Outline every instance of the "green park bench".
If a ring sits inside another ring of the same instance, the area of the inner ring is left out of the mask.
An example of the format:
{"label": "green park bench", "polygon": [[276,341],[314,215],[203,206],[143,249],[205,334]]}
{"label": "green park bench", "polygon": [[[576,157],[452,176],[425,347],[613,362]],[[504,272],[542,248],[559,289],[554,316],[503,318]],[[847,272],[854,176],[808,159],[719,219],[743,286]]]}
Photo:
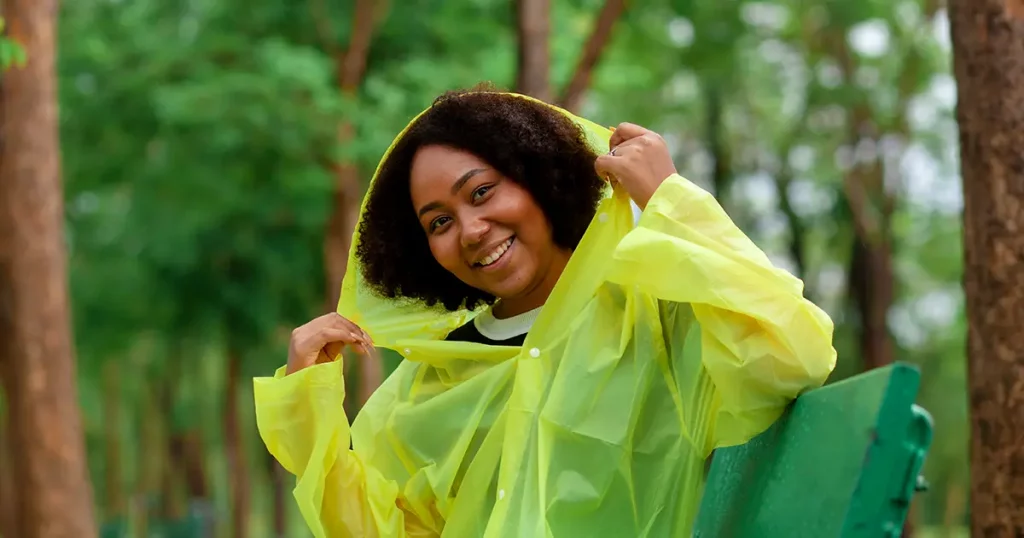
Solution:
{"label": "green park bench", "polygon": [[771,428],[744,445],[717,450],[713,457],[702,502],[693,534],[695,538],[860,538],[900,537],[912,494],[925,486],[919,474],[932,437],[932,420],[926,411],[914,404],[920,381],[919,370],[908,364],[896,363],[808,392],[800,397]]}

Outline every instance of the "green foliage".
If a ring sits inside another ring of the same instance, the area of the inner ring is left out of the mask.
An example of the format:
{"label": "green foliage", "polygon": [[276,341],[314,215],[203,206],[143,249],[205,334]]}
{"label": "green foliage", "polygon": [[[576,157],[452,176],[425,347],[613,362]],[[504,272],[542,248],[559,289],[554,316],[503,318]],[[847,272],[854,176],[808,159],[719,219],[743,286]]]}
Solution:
{"label": "green foliage", "polygon": [[[60,104],[71,277],[81,393],[97,500],[108,520],[107,450],[104,366],[114,362],[122,374],[116,400],[121,407],[122,485],[134,500],[159,494],[144,478],[148,458],[139,441],[153,419],[165,433],[202,433],[221,531],[229,514],[222,420],[228,352],[243,358],[243,429],[252,479],[254,536],[270,536],[269,482],[251,414],[248,378],[269,374],[283,362],[289,329],[322,312],[324,280],[321,242],[330,208],[332,176],[326,164],[341,156],[355,160],[366,178],[394,136],[440,92],[486,80],[510,88],[516,73],[513,6],[506,0],[381,2],[364,80],[355,99],[342,99],[336,84],[337,55],[347,44],[354,2],[298,2],[219,0],[188,2],[82,0],[61,5]],[[792,180],[783,187],[803,228],[808,292],[834,317],[840,361],[836,379],[860,370],[856,323],[845,285],[853,229],[840,181],[851,159],[883,159],[887,182],[900,198],[893,222],[898,294],[889,319],[901,358],[921,365],[925,376],[921,402],[937,417],[936,444],[927,469],[935,488],[921,500],[923,523],[941,523],[948,490],[966,487],[966,412],[958,182],[947,44],[940,28],[945,14],[930,18],[925,0],[808,3],[791,0],[632,1],[594,74],[583,114],[608,126],[626,120],[657,128],[672,143],[681,173],[713,189],[709,112],[720,111],[719,145],[729,173],[718,195],[738,223],[781,264],[791,268],[792,228],[780,208],[780,178],[787,169]],[[552,79],[559,88],[569,80],[602,1],[552,2]],[[875,147],[851,148],[848,121],[853,106],[870,113],[885,143]],[[19,48],[0,37],[0,67],[25,61]],[[356,126],[356,139],[339,148],[335,134],[342,120]],[[843,77],[836,43],[848,44],[853,76]],[[156,414],[148,411],[158,391],[169,391],[171,401]],[[288,536],[304,536],[296,513]]]}
{"label": "green foliage", "polygon": [[5,23],[2,17],[0,17],[0,73],[12,66],[23,66],[26,60],[24,50],[15,42],[5,36]]}

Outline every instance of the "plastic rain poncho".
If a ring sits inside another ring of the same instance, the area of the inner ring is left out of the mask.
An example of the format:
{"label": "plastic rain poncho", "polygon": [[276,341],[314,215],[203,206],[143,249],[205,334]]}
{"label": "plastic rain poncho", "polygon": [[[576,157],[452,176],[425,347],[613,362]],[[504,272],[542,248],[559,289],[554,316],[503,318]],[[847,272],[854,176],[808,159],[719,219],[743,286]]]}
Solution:
{"label": "plastic rain poncho", "polygon": [[[261,437],[274,457],[298,479],[293,496],[315,537],[688,537],[702,491],[705,459],[714,448],[743,443],[767,428],[799,393],[822,384],[835,366],[831,319],[802,296],[802,282],[773,264],[734,224],[711,195],[676,174],[659,186],[635,227],[628,197],[618,186],[608,193],[521,348],[442,341],[448,332],[470,320],[477,312],[449,312],[414,303],[378,298],[364,285],[358,260],[351,253],[338,311],[368,332],[377,346],[397,350],[405,359],[369,400],[350,426],[342,405],[345,391],[341,361],[316,365],[285,377],[283,367],[271,378],[255,379],[256,416]],[[606,152],[611,131],[561,110],[584,129],[597,154]]]}

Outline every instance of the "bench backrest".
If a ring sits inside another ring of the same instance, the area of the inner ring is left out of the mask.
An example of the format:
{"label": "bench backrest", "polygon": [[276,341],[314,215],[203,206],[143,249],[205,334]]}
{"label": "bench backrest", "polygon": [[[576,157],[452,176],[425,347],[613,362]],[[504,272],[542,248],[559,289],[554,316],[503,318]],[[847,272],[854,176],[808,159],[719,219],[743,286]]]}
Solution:
{"label": "bench backrest", "polygon": [[932,437],[931,416],[914,404],[920,381],[919,371],[909,364],[898,363],[861,374],[801,395],[773,427],[744,445],[715,451],[693,536],[703,538],[764,538],[899,537],[911,497],[919,486],[919,474]]}

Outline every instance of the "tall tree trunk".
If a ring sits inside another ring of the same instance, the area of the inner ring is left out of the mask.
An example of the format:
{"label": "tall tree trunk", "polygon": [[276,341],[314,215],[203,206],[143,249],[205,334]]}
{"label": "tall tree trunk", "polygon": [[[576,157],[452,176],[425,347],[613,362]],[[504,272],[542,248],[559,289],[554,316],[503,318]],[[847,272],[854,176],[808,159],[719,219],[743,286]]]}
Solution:
{"label": "tall tree trunk", "polygon": [[[357,221],[362,195],[362,187],[357,163],[349,159],[344,159],[332,165],[335,178],[331,214],[327,224],[324,247],[327,311],[335,310],[339,300],[340,288],[346,272],[352,237]],[[326,50],[335,57],[338,90],[346,99],[355,99],[364,77],[373,30],[376,11],[381,6],[372,0],[356,0],[349,45],[345,51],[337,50],[326,20],[326,10],[322,3],[315,1],[311,4],[315,15],[319,13],[321,20],[319,31]],[[357,374],[348,378],[363,388],[371,391],[382,383],[382,370],[379,365],[370,364],[368,359],[357,365],[346,363],[346,370]],[[356,135],[352,121],[345,120],[339,124],[337,138],[340,148],[350,143]],[[345,407],[351,418],[366,400],[359,397],[360,390],[346,391]]]}
{"label": "tall tree trunk", "polygon": [[205,466],[204,450],[202,438],[199,432],[195,430],[191,430],[173,436],[172,449],[176,457],[180,458],[184,477],[185,489],[190,500],[203,499],[209,498],[209,489]]}
{"label": "tall tree trunk", "polygon": [[227,453],[232,520],[231,538],[247,538],[249,534],[250,484],[242,434],[238,388],[241,380],[241,359],[240,352],[234,345],[230,345],[227,354],[228,366],[225,381],[225,396],[226,400],[224,408],[225,446]]}
{"label": "tall tree trunk", "polygon": [[1024,3],[1019,0],[949,0],[954,70],[958,85],[957,117],[960,130],[960,146],[965,205],[964,211],[965,285],[968,328],[968,377],[971,421],[970,468],[970,505],[972,537],[1024,537],[1024,343],[1024,151]]}
{"label": "tall tree trunk", "polygon": [[[848,278],[849,296],[857,306],[860,325],[860,349],[865,370],[892,363],[895,354],[887,323],[887,315],[894,298],[894,274],[892,260],[891,218],[896,202],[894,194],[886,190],[884,179],[885,170],[879,154],[869,162],[853,162],[843,176],[842,189],[852,217],[854,234]],[[851,108],[848,142],[854,160],[861,144],[877,144],[882,137],[868,102],[863,99]],[[846,29],[837,29],[825,38],[831,51],[838,59],[844,80],[854,80],[856,61],[845,39]]]}
{"label": "tall tree trunk", "polygon": [[518,57],[516,89],[519,93],[526,94],[546,102],[551,100],[551,89],[549,79],[550,62],[549,51],[550,16],[550,0],[516,0]]}
{"label": "tall tree trunk", "polygon": [[[13,481],[13,463],[9,447],[11,437],[6,410],[0,412],[0,537],[5,538],[17,536],[19,526],[18,521],[17,505],[15,497],[17,493]],[[0,353],[4,353],[1,348]]]}
{"label": "tall tree trunk", "polygon": [[859,235],[854,240],[852,250],[849,274],[849,286],[851,296],[857,306],[860,328],[859,343],[865,370],[877,368],[894,362],[894,351],[887,325],[887,313],[893,301],[893,272],[891,251],[887,234],[874,239],[866,240]]}
{"label": "tall tree trunk", "polygon": [[[344,159],[332,165],[335,178],[333,193],[332,208],[325,235],[324,253],[326,268],[326,301],[328,310],[335,310],[339,297],[339,290],[346,272],[352,236],[358,216],[361,199],[361,185],[357,164],[349,159]],[[372,0],[357,0],[352,23],[350,44],[343,52],[334,49],[332,36],[323,36],[328,51],[334,55],[338,90],[345,98],[352,99],[356,97],[364,75],[372,36],[375,6]],[[339,148],[349,144],[356,134],[352,122],[345,120],[338,126],[337,139]]]}
{"label": "tall tree trunk", "polygon": [[582,101],[583,96],[589,86],[592,73],[611,37],[612,30],[616,22],[621,16],[625,9],[625,0],[607,0],[599,14],[593,30],[584,46],[577,66],[558,103],[563,108],[570,111],[577,111]]}
{"label": "tall tree trunk", "polygon": [[103,417],[104,437],[103,447],[104,452],[105,508],[106,519],[115,521],[122,520],[126,514],[126,506],[123,485],[121,438],[120,364],[112,360],[107,360],[103,365]]}
{"label": "tall tree trunk", "polygon": [[152,529],[159,528],[160,512],[153,510],[152,499],[158,498],[163,480],[165,454],[163,450],[165,430],[165,418],[161,411],[158,392],[161,381],[149,375],[142,403],[143,407],[139,416],[139,469],[134,502],[134,509],[137,515],[132,522],[134,536],[149,536]]}
{"label": "tall tree trunk", "polygon": [[286,471],[268,451],[265,455],[268,467],[269,476],[272,486],[272,526],[274,538],[286,538],[287,534],[287,526],[285,498],[285,489]]}
{"label": "tall tree trunk", "polygon": [[809,279],[806,256],[806,227],[803,220],[796,212],[792,205],[789,189],[793,179],[793,172],[790,166],[785,161],[788,157],[788,151],[781,157],[784,159],[781,170],[776,174],[775,182],[779,199],[779,207],[786,218],[790,234],[788,250],[794,264],[795,275],[804,281],[804,296],[814,301],[814,294]]}
{"label": "tall tree trunk", "polygon": [[57,84],[55,71],[57,4],[56,0],[5,0],[3,7],[10,37],[24,48],[28,59],[26,66],[4,72],[0,100],[0,302],[0,341],[5,342],[5,354],[1,359],[9,412],[14,481],[18,490],[19,538],[86,538],[97,534],[78,400],[68,295],[66,251],[63,231],[64,215],[58,128]]}
{"label": "tall tree trunk", "polygon": [[713,161],[711,181],[715,192],[715,196],[723,207],[728,210],[730,205],[728,201],[733,178],[731,158],[725,137],[724,126],[725,105],[722,99],[722,90],[719,85],[712,82],[706,82],[703,87],[705,102],[705,141]]}
{"label": "tall tree trunk", "polygon": [[176,350],[166,365],[166,370],[157,382],[158,407],[160,419],[163,425],[163,437],[159,452],[161,456],[162,466],[161,471],[160,498],[161,518],[165,521],[175,521],[185,518],[186,510],[180,491],[184,476],[184,462],[177,444],[179,433],[173,419],[174,415],[174,404],[179,386],[182,353]]}
{"label": "tall tree trunk", "polygon": [[200,433],[194,429],[183,432],[174,432],[170,437],[170,457],[177,474],[177,481],[184,484],[184,489],[190,511],[198,514],[202,521],[202,528],[194,538],[211,538],[213,534],[213,522],[210,507],[210,498],[208,482],[205,466],[204,445]]}

